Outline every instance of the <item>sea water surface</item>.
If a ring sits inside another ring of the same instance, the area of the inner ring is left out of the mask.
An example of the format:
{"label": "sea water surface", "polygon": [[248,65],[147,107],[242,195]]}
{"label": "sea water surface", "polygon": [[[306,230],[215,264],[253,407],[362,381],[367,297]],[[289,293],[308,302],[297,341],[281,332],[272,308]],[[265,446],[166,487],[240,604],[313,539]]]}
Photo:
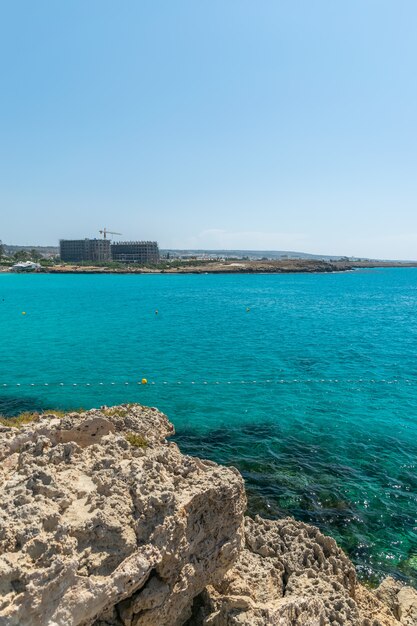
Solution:
{"label": "sea water surface", "polygon": [[[382,269],[330,274],[264,275],[29,275],[0,274],[0,412],[10,415],[28,409],[93,407],[108,404],[136,401],[161,408],[176,425],[176,439],[183,451],[238,467],[246,479],[250,511],[274,518],[290,514],[301,520],[315,524],[338,541],[357,565],[359,576],[375,582],[388,573],[417,585],[417,269]],[[136,384],[146,377],[148,385]]]}

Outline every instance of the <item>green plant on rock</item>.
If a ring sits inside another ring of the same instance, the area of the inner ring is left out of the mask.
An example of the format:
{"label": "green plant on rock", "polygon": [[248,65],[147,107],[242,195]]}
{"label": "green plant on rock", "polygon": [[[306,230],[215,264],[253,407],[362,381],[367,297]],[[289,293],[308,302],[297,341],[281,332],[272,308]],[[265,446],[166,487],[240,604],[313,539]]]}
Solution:
{"label": "green plant on rock", "polygon": [[13,417],[9,417],[0,416],[0,425],[7,426],[21,427],[27,424],[38,420],[41,416],[41,414],[37,412],[31,412],[27,411]]}
{"label": "green plant on rock", "polygon": [[76,412],[77,413],[83,413],[84,409],[80,408],[78,409],[73,409],[68,411],[64,411],[55,409],[46,410],[40,413],[38,412],[25,411],[16,416],[8,417],[0,415],[0,425],[7,426],[11,426],[19,428],[27,424],[37,421],[46,415],[53,415],[53,416],[61,419],[70,413]]}
{"label": "green plant on rock", "polygon": [[146,439],[142,436],[136,433],[128,433],[125,437],[128,442],[129,442],[131,446],[139,448],[146,448],[148,447],[148,443]]}
{"label": "green plant on rock", "polygon": [[112,407],[107,409],[106,409],[102,412],[107,416],[111,417],[115,416],[120,417],[125,417],[128,413],[128,411],[126,407]]}
{"label": "green plant on rock", "polygon": [[129,403],[124,405],[111,407],[104,409],[103,412],[106,416],[110,416],[110,417],[114,416],[121,417],[125,417],[129,414],[129,409],[131,409],[136,406],[137,406],[137,403]]}

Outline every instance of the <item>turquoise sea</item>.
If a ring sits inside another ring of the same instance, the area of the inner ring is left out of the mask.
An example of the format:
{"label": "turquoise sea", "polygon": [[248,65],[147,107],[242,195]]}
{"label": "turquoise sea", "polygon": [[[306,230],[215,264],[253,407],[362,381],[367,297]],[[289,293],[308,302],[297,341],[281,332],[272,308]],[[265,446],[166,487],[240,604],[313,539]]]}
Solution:
{"label": "turquoise sea", "polygon": [[[382,269],[333,274],[261,275],[0,275],[0,411],[9,415],[28,409],[89,407],[135,401],[161,408],[176,425],[176,439],[184,451],[238,467],[246,478],[250,512],[275,517],[288,514],[317,525],[337,539],[357,565],[359,575],[374,582],[387,573],[417,583],[417,269]],[[148,385],[136,384],[145,376]]]}

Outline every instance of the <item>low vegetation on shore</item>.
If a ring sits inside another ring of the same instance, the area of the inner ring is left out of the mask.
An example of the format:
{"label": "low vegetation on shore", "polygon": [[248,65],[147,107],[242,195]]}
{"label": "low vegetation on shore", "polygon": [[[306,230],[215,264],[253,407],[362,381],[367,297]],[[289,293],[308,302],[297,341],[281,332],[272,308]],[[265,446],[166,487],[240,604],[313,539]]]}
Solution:
{"label": "low vegetation on shore", "polygon": [[[76,264],[47,260],[40,260],[41,268],[36,271],[57,274],[213,274],[227,274],[284,273],[326,273],[350,271],[356,269],[394,267],[417,267],[417,262],[381,261],[326,261],[306,259],[256,260],[231,260],[223,261],[211,259],[207,260],[191,260],[179,259],[171,261],[163,260],[156,264],[128,264],[113,262],[101,263],[81,262]],[[0,271],[11,271],[11,263],[3,261],[0,267]]]}

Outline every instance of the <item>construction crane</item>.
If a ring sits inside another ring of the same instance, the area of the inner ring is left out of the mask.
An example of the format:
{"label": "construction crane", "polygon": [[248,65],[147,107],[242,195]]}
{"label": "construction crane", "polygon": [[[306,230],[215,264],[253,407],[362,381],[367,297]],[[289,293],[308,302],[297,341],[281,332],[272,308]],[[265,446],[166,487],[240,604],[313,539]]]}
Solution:
{"label": "construction crane", "polygon": [[121,235],[123,234],[107,230],[105,226],[104,229],[100,230],[99,231],[100,234],[103,234],[103,238],[106,239],[106,235],[108,234]]}

